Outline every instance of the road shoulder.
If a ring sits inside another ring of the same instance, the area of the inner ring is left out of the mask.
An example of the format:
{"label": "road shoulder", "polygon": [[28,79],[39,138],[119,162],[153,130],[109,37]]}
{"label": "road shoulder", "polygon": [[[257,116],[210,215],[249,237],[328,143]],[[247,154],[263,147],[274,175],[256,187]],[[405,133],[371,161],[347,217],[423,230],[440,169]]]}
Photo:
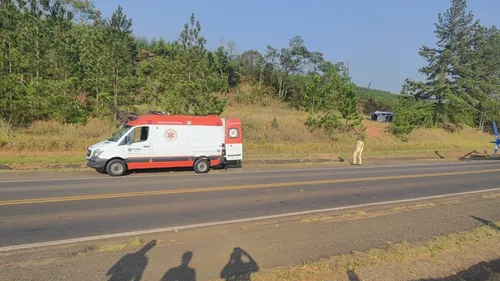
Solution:
{"label": "road shoulder", "polygon": [[[420,160],[365,161],[361,167],[353,166],[346,162],[302,163],[285,164],[247,165],[241,168],[232,168],[228,170],[218,169],[210,171],[210,173],[222,173],[220,174],[262,171],[296,170],[313,169],[345,169],[349,168],[356,169],[362,169],[367,167],[400,166],[423,165],[448,165],[450,164],[480,162],[477,161],[441,160],[432,159]],[[76,179],[99,178],[109,178],[109,176],[97,172],[89,168],[87,169],[44,170],[22,170],[0,171],[0,181],[6,181],[29,180],[41,180],[43,181],[57,179]],[[126,177],[146,176],[151,175],[158,176],[181,175],[190,174],[194,175],[194,172],[188,169],[176,170],[171,170],[158,169],[156,170],[140,170],[125,176]]]}
{"label": "road shoulder", "polygon": [[[44,157],[39,155],[33,158],[31,157],[26,158],[22,155],[16,156],[4,156],[0,155],[0,173],[13,172],[31,172],[35,171],[68,172],[73,172],[77,171],[82,172],[92,170],[87,167],[85,163],[85,159],[80,156],[63,159],[56,157],[53,160],[51,156]],[[243,167],[254,166],[308,164],[348,164],[352,157],[350,153],[342,157],[336,154],[316,154],[312,153],[299,155],[289,154],[259,155],[248,155],[243,161]],[[448,161],[457,161],[467,153],[463,151],[445,151],[441,152],[435,151],[428,151],[419,153],[418,151],[394,151],[382,152],[378,151],[373,155],[366,155],[362,158],[365,163],[372,162],[381,162],[428,161],[437,161],[441,160]]]}

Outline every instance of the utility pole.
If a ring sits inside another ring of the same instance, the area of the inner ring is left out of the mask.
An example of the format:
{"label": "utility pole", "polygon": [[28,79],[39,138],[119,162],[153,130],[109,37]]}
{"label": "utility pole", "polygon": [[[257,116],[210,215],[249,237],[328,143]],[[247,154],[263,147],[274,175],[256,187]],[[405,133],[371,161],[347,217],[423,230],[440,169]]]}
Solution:
{"label": "utility pole", "polygon": [[350,61],[348,61],[347,64],[347,76],[350,77],[349,75],[350,71]]}
{"label": "utility pole", "polygon": [[[367,91],[369,92],[369,99],[372,99],[372,95],[371,91]],[[367,89],[370,90],[371,84],[371,80],[368,85]]]}

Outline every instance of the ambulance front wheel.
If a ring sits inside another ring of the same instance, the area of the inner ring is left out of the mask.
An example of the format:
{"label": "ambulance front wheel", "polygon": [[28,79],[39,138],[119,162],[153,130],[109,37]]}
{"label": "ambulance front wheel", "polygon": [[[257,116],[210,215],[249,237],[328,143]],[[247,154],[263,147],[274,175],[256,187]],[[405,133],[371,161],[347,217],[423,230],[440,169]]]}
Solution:
{"label": "ambulance front wheel", "polygon": [[199,159],[195,162],[194,167],[194,169],[196,173],[205,173],[209,172],[210,168],[210,162],[206,159]]}
{"label": "ambulance front wheel", "polygon": [[111,160],[106,166],[106,173],[112,176],[120,176],[124,175],[127,170],[127,166],[123,160],[119,159],[113,159],[115,160]]}

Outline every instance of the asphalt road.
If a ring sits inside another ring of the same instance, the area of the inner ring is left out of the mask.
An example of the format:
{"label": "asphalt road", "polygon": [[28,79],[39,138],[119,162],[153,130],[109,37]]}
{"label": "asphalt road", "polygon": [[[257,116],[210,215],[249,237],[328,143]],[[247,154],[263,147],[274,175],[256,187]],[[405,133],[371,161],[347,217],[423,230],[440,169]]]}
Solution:
{"label": "asphalt road", "polygon": [[0,174],[0,247],[138,230],[269,215],[317,209],[413,198],[495,188],[500,187],[498,180],[500,166],[498,162],[457,163],[391,166],[381,167],[354,167],[267,171],[256,171],[240,172],[236,170],[197,175],[191,173],[177,174],[146,173],[118,178],[104,176],[96,177],[66,178],[32,180],[2,180]]}

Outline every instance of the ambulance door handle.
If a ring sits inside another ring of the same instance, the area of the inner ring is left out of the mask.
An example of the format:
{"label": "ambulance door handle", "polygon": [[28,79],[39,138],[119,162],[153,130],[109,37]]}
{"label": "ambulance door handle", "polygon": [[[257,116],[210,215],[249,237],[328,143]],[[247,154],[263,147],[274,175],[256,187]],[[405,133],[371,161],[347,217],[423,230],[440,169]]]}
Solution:
{"label": "ambulance door handle", "polygon": [[149,148],[151,146],[142,146],[145,148]]}

